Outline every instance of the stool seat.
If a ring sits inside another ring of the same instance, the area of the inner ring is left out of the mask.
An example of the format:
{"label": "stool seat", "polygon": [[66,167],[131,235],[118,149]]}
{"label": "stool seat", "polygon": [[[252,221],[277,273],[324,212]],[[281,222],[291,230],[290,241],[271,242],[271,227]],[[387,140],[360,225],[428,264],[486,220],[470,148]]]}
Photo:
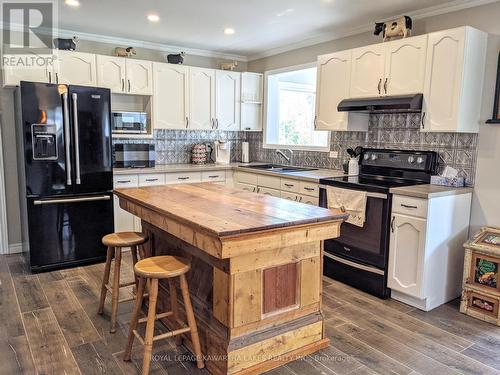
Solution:
{"label": "stool seat", "polygon": [[133,246],[140,245],[144,244],[147,240],[147,236],[142,233],[136,232],[118,232],[112,233],[107,235],[102,238],[102,242],[105,246],[114,247],[128,247]]}
{"label": "stool seat", "polygon": [[135,273],[140,276],[146,278],[163,279],[176,277],[184,274],[188,272],[190,268],[190,261],[184,258],[173,256],[153,256],[155,257],[146,258],[137,262],[134,267]]}

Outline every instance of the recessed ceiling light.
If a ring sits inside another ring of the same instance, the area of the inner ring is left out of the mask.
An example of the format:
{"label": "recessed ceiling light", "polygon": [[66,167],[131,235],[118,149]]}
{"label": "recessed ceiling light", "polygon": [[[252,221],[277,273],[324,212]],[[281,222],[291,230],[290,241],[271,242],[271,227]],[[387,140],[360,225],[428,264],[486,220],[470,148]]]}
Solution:
{"label": "recessed ceiling light", "polygon": [[147,14],[147,19],[151,22],[157,22],[161,19],[160,18],[157,14],[149,14],[148,16]]}
{"label": "recessed ceiling light", "polygon": [[77,0],[65,0],[65,4],[72,7],[78,7],[80,4],[81,3]]}
{"label": "recessed ceiling light", "polygon": [[230,27],[224,29],[224,34],[228,35],[232,35],[235,34],[235,30],[232,28],[228,28]]}

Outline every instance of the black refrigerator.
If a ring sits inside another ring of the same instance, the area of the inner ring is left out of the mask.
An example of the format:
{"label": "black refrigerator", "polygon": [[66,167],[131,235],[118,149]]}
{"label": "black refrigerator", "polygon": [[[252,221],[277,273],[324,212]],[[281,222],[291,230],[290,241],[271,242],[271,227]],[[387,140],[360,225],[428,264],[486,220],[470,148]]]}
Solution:
{"label": "black refrigerator", "polygon": [[32,273],[98,262],[105,259],[105,251],[100,238],[113,231],[112,155],[110,90],[102,88],[27,82],[21,82],[18,94],[18,102],[21,121],[17,124],[20,164],[24,164],[24,175],[21,170],[21,191],[24,187],[24,202],[21,202],[25,240],[29,247],[29,260]]}

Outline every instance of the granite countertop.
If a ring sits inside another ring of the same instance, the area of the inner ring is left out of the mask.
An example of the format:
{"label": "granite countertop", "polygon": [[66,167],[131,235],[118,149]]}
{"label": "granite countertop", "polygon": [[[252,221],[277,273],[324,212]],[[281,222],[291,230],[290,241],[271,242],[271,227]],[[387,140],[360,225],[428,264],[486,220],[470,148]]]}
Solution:
{"label": "granite countertop", "polygon": [[467,194],[473,192],[473,188],[466,187],[460,188],[428,184],[423,184],[417,185],[403,187],[391,188],[390,192],[394,194],[413,197],[427,199],[445,196],[454,195]]}
{"label": "granite countertop", "polygon": [[342,170],[324,169],[318,169],[307,171],[301,171],[281,173],[272,171],[249,168],[247,167],[252,165],[267,164],[262,162],[245,163],[241,163],[222,164],[214,164],[216,163],[199,165],[193,164],[177,164],[161,165],[150,168],[114,168],[113,173],[117,175],[130,174],[161,173],[186,172],[206,171],[215,170],[234,170],[249,173],[263,174],[286,178],[314,182],[318,182],[322,178],[341,176],[346,174]]}

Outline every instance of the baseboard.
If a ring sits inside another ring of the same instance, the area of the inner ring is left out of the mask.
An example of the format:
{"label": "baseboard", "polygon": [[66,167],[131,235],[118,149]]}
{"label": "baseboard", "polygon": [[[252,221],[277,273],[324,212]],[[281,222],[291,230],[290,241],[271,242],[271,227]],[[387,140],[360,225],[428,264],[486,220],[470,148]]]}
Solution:
{"label": "baseboard", "polygon": [[9,244],[9,247],[8,254],[11,254],[22,253],[25,246],[25,244],[21,243],[16,243],[14,244]]}

